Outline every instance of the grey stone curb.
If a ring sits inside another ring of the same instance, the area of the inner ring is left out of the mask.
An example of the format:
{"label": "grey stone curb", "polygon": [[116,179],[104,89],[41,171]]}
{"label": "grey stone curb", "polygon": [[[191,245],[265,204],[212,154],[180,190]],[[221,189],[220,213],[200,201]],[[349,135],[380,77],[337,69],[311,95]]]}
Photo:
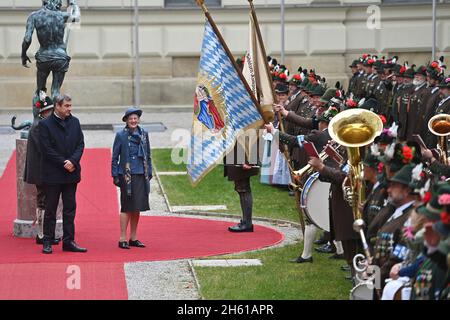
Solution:
{"label": "grey stone curb", "polygon": [[[182,212],[171,211],[172,214],[183,215],[203,216],[208,217],[218,217],[234,219],[240,219],[241,217],[242,216],[238,215],[216,212],[196,211],[180,211]],[[262,222],[265,222],[278,225],[288,225],[292,227],[300,229],[301,227],[300,223],[298,223],[286,220],[279,219],[275,219],[259,217],[255,217],[251,220]]]}
{"label": "grey stone curb", "polygon": [[194,279],[194,282],[197,290],[198,296],[201,298],[198,300],[205,300],[205,299],[201,293],[201,287],[199,282],[198,279],[195,269],[192,263],[192,260],[188,260],[188,262],[189,268]]}
{"label": "grey stone curb", "polygon": [[159,175],[156,166],[154,166],[154,172],[163,196],[167,207],[168,208],[170,213],[172,213],[172,209],[169,202],[168,198],[163,186]]}
{"label": "grey stone curb", "polygon": [[[165,191],[156,167],[154,167],[154,171],[159,185],[167,206],[169,208],[169,212],[173,214],[184,215],[204,216],[209,217],[220,217],[238,219],[242,217],[239,215],[230,214],[217,212],[201,211],[197,210],[193,211],[174,211],[171,206],[168,199],[167,195]],[[293,227],[301,229],[301,224],[296,222],[285,220],[279,219],[275,219],[259,217],[254,217],[253,220],[262,222],[266,222],[280,225],[287,224]]]}

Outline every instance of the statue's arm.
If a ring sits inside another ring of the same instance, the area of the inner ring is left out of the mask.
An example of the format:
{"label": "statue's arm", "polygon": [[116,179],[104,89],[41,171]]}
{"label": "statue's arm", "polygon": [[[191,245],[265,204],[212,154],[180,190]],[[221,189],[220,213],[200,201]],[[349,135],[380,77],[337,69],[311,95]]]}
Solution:
{"label": "statue's arm", "polygon": [[31,45],[33,32],[34,32],[34,18],[33,14],[28,17],[26,26],[26,30],[22,45],[22,52],[21,57],[23,66],[27,67],[27,62],[31,62],[27,55],[27,51]]}

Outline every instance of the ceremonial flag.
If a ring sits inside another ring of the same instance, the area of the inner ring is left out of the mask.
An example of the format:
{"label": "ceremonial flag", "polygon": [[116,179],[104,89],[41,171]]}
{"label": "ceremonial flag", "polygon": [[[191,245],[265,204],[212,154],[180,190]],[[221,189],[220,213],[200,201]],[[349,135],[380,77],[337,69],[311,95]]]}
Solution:
{"label": "ceremonial flag", "polygon": [[249,19],[249,45],[245,56],[243,70],[243,74],[253,93],[258,100],[263,111],[269,113],[272,118],[273,116],[272,107],[274,103],[274,94],[265,52],[264,45],[260,36],[258,33],[259,29],[251,11]]}
{"label": "ceremonial flag", "polygon": [[187,172],[193,185],[197,184],[206,174],[222,161],[224,155],[233,148],[237,137],[243,130],[262,126],[263,120],[254,101],[230,58],[228,53],[209,21],[206,21],[198,75],[198,84],[195,91],[194,111],[190,144],[188,152],[188,159]]}

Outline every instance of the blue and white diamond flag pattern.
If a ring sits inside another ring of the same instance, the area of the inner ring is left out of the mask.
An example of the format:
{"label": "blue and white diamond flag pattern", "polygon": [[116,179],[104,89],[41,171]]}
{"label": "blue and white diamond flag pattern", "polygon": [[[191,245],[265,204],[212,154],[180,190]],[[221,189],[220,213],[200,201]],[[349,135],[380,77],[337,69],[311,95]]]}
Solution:
{"label": "blue and white diamond flag pattern", "polygon": [[207,20],[205,28],[199,67],[198,82],[195,99],[193,121],[188,156],[187,171],[192,184],[196,184],[212,169],[221,162],[225,153],[232,149],[237,137],[244,130],[262,125],[262,118],[251,97],[229,58],[218,37]]}

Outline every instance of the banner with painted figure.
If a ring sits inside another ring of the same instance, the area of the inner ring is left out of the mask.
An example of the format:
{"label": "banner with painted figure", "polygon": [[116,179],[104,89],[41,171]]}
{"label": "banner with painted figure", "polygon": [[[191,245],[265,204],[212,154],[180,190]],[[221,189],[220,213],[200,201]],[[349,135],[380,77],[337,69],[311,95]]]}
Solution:
{"label": "banner with painted figure", "polygon": [[194,108],[190,144],[188,150],[188,157],[187,172],[192,184],[196,185],[206,174],[222,161],[224,155],[233,148],[237,137],[244,131],[251,128],[257,129],[263,122],[260,114],[238,73],[234,67],[219,39],[208,21],[206,22],[198,74],[198,84],[195,91]]}

